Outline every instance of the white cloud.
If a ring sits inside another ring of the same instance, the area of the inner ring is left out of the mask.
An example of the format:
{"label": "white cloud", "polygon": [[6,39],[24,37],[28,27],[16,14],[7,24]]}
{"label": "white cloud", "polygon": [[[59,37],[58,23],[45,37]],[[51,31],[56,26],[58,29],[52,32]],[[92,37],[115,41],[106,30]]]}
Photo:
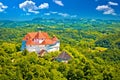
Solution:
{"label": "white cloud", "polygon": [[65,13],[58,13],[58,15],[65,17],[69,16],[69,14]]}
{"label": "white cloud", "polygon": [[0,12],[3,12],[6,8],[7,10],[8,6],[6,6],[2,3],[0,1]]}
{"label": "white cloud", "polygon": [[59,12],[56,12],[50,11],[51,14],[57,14]]}
{"label": "white cloud", "polygon": [[53,0],[53,2],[60,6],[64,6],[64,5],[61,0]]}
{"label": "white cloud", "polygon": [[19,8],[28,13],[31,13],[38,14],[40,9],[44,9],[49,7],[49,4],[47,3],[45,3],[41,4],[38,8],[35,3],[36,2],[31,1],[26,1],[24,2],[20,4],[19,3]]}
{"label": "white cloud", "polygon": [[118,6],[118,3],[112,2],[111,1],[107,3],[110,5],[117,6]]}
{"label": "white cloud", "polygon": [[113,11],[115,10],[111,8],[111,9],[104,11],[103,14],[109,14],[116,15],[115,11]]}
{"label": "white cloud", "polygon": [[116,15],[115,11],[113,10],[115,9],[110,9],[108,10],[103,12],[103,14],[109,14]]}
{"label": "white cloud", "polygon": [[118,6],[118,3],[113,2],[109,1],[108,4],[104,5],[97,6],[96,9],[96,10],[101,11],[103,11],[103,14],[106,14],[117,15],[115,12],[115,10],[111,7],[114,6]]}
{"label": "white cloud", "polygon": [[105,10],[109,9],[109,6],[107,5],[103,5],[99,6],[97,6],[97,8],[95,9],[100,11],[101,10]]}
{"label": "white cloud", "polygon": [[30,9],[27,11],[33,13],[38,14],[40,12],[35,10]]}
{"label": "white cloud", "polygon": [[49,11],[51,12],[47,13],[45,13],[43,14],[48,16],[51,15],[58,15],[58,12]]}
{"label": "white cloud", "polygon": [[40,5],[39,8],[42,9],[49,8],[49,4],[48,3],[44,3]]}
{"label": "white cloud", "polygon": [[114,9],[107,5],[100,5],[102,6],[97,6],[96,10],[101,11],[103,11],[103,14],[107,14],[116,15],[115,11],[114,10]]}
{"label": "white cloud", "polygon": [[56,15],[64,17],[76,18],[78,16],[76,15],[71,15],[67,13],[57,12],[53,11],[49,11],[51,12],[45,13],[43,14],[47,16],[54,15]]}
{"label": "white cloud", "polygon": [[52,14],[48,13],[44,13],[44,15],[47,15],[48,16]]}
{"label": "white cloud", "polygon": [[19,8],[23,9],[23,11],[34,13],[36,13],[34,14],[38,13],[37,9],[38,9],[34,2],[32,1],[26,1],[24,2],[20,4],[19,3]]}

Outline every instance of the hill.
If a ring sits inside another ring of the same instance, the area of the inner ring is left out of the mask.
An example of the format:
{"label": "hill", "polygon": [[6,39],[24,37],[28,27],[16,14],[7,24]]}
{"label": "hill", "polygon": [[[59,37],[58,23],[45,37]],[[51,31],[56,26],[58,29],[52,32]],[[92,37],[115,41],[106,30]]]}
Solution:
{"label": "hill", "polygon": [[[104,20],[82,19],[44,19],[39,18],[29,21],[24,21],[20,22],[14,21],[0,21],[0,79],[3,80],[14,80],[18,79],[31,80],[35,79],[44,80],[57,80],[55,79],[62,80],[114,80],[118,80],[120,79],[119,75],[120,75],[120,27],[120,21],[110,20]],[[33,52],[29,53],[26,49],[22,53],[20,50],[22,39],[28,32],[35,32],[38,31],[44,31],[51,35],[49,36],[55,35],[59,38],[61,43],[60,47],[60,51],[65,51],[72,56],[72,58],[68,63],[68,64],[60,62],[54,61],[51,60],[56,56],[61,53],[59,52],[52,52],[47,55],[43,56],[45,57],[40,58]]]}

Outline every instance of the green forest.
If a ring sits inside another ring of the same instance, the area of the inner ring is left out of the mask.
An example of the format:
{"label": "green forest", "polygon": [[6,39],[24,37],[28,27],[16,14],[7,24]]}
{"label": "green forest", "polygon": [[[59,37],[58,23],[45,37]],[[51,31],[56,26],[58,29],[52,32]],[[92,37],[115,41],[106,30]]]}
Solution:
{"label": "green forest", "polygon": [[[107,20],[79,19],[48,19],[41,19],[37,18],[30,21],[0,21],[0,80],[120,80],[120,21],[114,20]],[[21,51],[21,46],[23,37],[29,32],[37,32],[40,31],[47,32],[50,36],[55,35],[59,38],[60,42],[60,51],[52,52],[51,52],[43,57],[38,57],[36,53],[34,52],[28,52],[27,50]],[[72,59],[67,63],[60,62],[53,60],[52,62],[52,58],[55,57],[63,51],[65,51],[68,53],[72,56]]]}

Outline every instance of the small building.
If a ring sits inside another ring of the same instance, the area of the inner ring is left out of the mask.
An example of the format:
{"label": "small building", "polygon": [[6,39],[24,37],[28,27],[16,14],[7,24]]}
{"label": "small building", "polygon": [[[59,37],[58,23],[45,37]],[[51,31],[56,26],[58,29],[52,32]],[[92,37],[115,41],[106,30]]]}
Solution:
{"label": "small building", "polygon": [[50,52],[59,51],[60,43],[59,39],[55,36],[51,37],[53,38],[49,37],[49,35],[45,32],[32,32],[27,34],[26,34],[22,41],[21,51],[22,50],[24,50],[25,49],[29,51],[30,52],[35,52],[42,56],[43,56],[45,52]]}
{"label": "small building", "polygon": [[54,59],[57,60],[59,62],[65,62],[66,63],[72,58],[67,52],[63,51],[62,53],[58,55],[59,56]]}

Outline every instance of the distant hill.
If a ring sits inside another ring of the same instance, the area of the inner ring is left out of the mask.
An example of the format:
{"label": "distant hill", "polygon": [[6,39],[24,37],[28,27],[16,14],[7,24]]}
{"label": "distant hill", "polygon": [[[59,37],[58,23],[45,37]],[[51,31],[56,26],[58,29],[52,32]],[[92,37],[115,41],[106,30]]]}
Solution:
{"label": "distant hill", "polygon": [[29,25],[33,24],[37,24],[50,25],[50,26],[58,24],[56,25],[63,25],[64,26],[66,24],[70,26],[70,25],[75,24],[89,24],[95,26],[99,26],[100,24],[104,25],[105,24],[109,24],[120,23],[120,20],[108,20],[94,19],[81,19],[83,18],[79,19],[66,19],[68,18],[64,19],[58,19],[52,18],[48,19],[44,18],[34,18],[34,19],[27,21],[16,21],[4,20],[0,20],[0,27],[7,27],[12,28],[17,27],[21,27],[25,26],[29,24]]}

